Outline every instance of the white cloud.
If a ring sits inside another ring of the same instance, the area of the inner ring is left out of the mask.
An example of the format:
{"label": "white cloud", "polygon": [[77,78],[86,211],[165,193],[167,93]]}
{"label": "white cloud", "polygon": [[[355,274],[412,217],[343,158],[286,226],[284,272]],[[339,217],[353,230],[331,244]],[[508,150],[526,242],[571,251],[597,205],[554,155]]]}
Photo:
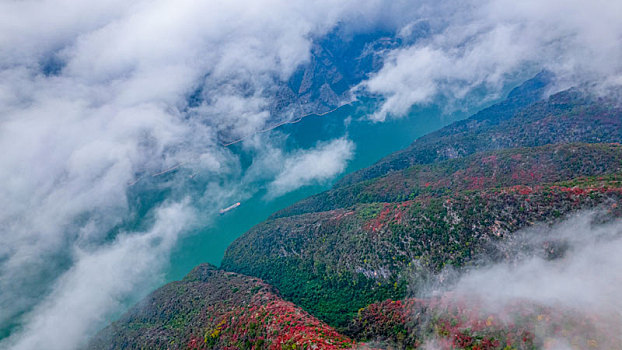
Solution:
{"label": "white cloud", "polygon": [[535,227],[516,234],[524,247],[536,247],[536,252],[540,251],[546,246],[561,246],[565,251],[563,258],[550,260],[539,254],[526,254],[521,258],[521,252],[514,252],[517,260],[508,263],[496,264],[470,272],[460,279],[454,292],[463,295],[476,295],[482,297],[490,307],[503,306],[517,300],[524,300],[554,307],[563,307],[593,313],[602,313],[615,312],[622,320],[622,302],[618,296],[622,291],[622,256],[618,253],[622,247],[622,221],[618,220],[604,224],[597,224],[599,219],[595,212],[576,214],[565,221],[551,227]]}
{"label": "white cloud", "polygon": [[[217,135],[225,131],[235,135],[246,135],[263,127],[274,117],[265,111],[277,84],[308,58],[312,39],[333,28],[358,2],[325,0],[316,2],[274,0],[258,1],[139,0],[126,2],[28,0],[0,2],[0,226],[0,329],[15,321],[23,329],[0,346],[14,345],[20,349],[39,348],[41,339],[69,350],[104,323],[106,315],[118,311],[118,300],[143,294],[138,281],[144,277],[152,284],[176,238],[186,230],[180,223],[168,225],[170,218],[156,217],[149,231],[119,233],[111,246],[110,229],[132,218],[127,192],[138,178],[183,164],[205,182],[206,194],[224,201],[235,189],[220,187],[220,179],[239,172],[239,164],[230,151],[220,146]],[[188,110],[187,97],[202,86],[204,102]],[[191,203],[177,210],[189,212],[196,203]],[[119,273],[111,273],[110,266],[120,267]],[[66,327],[56,320],[67,316]],[[91,299],[94,306],[84,304]]]}
{"label": "white cloud", "polygon": [[87,340],[88,335],[96,331],[98,325],[117,310],[124,298],[137,287],[148,288],[153,286],[153,281],[157,279],[157,272],[167,260],[168,253],[175,243],[179,233],[192,224],[193,216],[186,203],[175,203],[159,209],[157,213],[157,222],[149,232],[120,235],[112,244],[99,247],[92,251],[76,248],[76,260],[72,267],[55,283],[52,293],[38,305],[29,316],[26,328],[21,333],[6,341],[14,349],[74,349]]}
{"label": "white cloud", "polygon": [[444,6],[422,6],[421,15],[433,24],[434,35],[418,41],[410,47],[399,48],[389,53],[384,68],[357,88],[385,96],[385,102],[372,118],[382,122],[388,115],[403,116],[413,104],[426,104],[441,96],[461,99],[478,88],[483,87],[495,92],[507,82],[546,69],[556,73],[561,87],[588,82],[597,82],[603,85],[619,84],[622,73],[622,25],[616,15],[622,12],[621,2],[604,0],[595,2],[550,0],[546,1],[531,0],[518,2],[505,0],[488,0],[483,2],[466,2],[446,1]]}
{"label": "white cloud", "polygon": [[[515,233],[511,239],[500,244],[499,248],[511,261],[500,263],[486,264],[481,267],[472,269],[462,276],[448,290],[443,288],[435,293],[445,295],[448,301],[453,300],[495,317],[509,324],[524,323],[507,312],[520,306],[524,311],[547,309],[566,314],[571,312],[578,320],[584,319],[600,334],[606,335],[609,339],[602,339],[601,349],[622,342],[618,329],[622,323],[622,302],[619,297],[622,292],[622,257],[619,253],[622,248],[622,220],[618,219],[603,223],[603,212],[583,212],[572,216],[553,226],[535,226]],[[534,336],[543,342],[557,338],[558,344],[574,341],[572,333],[567,335],[540,327]],[[547,256],[555,248],[561,257],[553,259]],[[436,348],[431,341],[430,348]]]}
{"label": "white cloud", "polygon": [[[346,27],[401,26],[428,14],[413,2],[320,0],[314,2],[275,0],[255,1],[146,0],[122,1],[25,0],[0,2],[0,233],[0,328],[16,320],[26,333],[16,333],[0,346],[19,345],[20,349],[36,348],[42,338],[70,349],[103,323],[108,312],[118,311],[118,300],[135,297],[143,278],[152,284],[176,238],[186,227],[163,216],[155,218],[149,229],[119,234],[110,244],[109,230],[132,217],[127,192],[138,178],[183,164],[205,182],[206,196],[225,201],[238,187],[223,188],[222,179],[239,173],[239,161],[217,141],[219,132],[241,137],[264,127],[273,117],[266,111],[277,85],[308,59],[311,40],[342,23]],[[525,60],[522,52],[542,32],[539,25],[554,17],[549,42],[565,32],[558,46],[579,47],[589,40],[583,52],[592,53],[598,48],[605,49],[602,55],[582,56],[574,62],[562,56],[567,71],[577,72],[577,67],[600,65],[602,74],[619,64],[619,28],[614,1],[597,3],[584,11],[579,1],[569,2],[569,9],[553,16],[563,2],[553,2],[540,14],[534,10],[536,2],[516,3],[490,2],[456,25],[444,26],[448,35],[431,38],[426,44],[391,53],[390,64],[367,84],[375,91],[389,96],[384,112],[401,109],[439,91],[438,81],[465,81],[456,94],[481,81],[491,82]],[[284,165],[283,171],[267,169],[276,177],[269,189],[273,197],[307,184],[327,180],[342,172],[354,149],[351,141],[340,139],[303,153],[273,158]],[[418,72],[395,73],[414,55],[429,84],[407,97],[399,94],[420,81]],[[489,54],[484,62],[495,62],[500,54],[493,45],[484,46],[487,37],[497,40],[501,52],[519,56],[496,64],[491,75],[477,56]],[[56,328],[64,309],[77,310],[82,301],[92,299],[97,307],[84,306],[91,314],[75,311],[68,327]],[[513,48],[508,43],[517,38],[522,21],[535,28]],[[465,39],[464,33],[471,33],[476,47],[456,51],[448,50]],[[203,102],[189,109],[187,97],[201,87]],[[176,208],[174,218],[191,217],[193,202]],[[495,16],[508,23],[506,31],[486,27]],[[442,75],[434,62],[441,60],[458,67]],[[576,13],[603,16],[596,24],[583,19]],[[540,61],[555,60],[549,50]],[[443,12],[454,7],[451,3],[439,5]],[[123,273],[112,273],[108,266],[118,266]],[[381,81],[385,75],[395,81],[388,84]],[[542,55],[536,49],[527,58]],[[469,20],[484,18],[483,25]],[[132,262],[136,270],[125,270]],[[472,64],[475,72],[465,73]]]}
{"label": "white cloud", "polygon": [[306,185],[324,182],[332,179],[345,170],[347,163],[353,156],[354,152],[354,143],[346,138],[342,138],[326,143],[319,143],[316,148],[309,150],[301,151],[285,159],[283,168],[272,182],[268,186],[268,197],[277,197]]}

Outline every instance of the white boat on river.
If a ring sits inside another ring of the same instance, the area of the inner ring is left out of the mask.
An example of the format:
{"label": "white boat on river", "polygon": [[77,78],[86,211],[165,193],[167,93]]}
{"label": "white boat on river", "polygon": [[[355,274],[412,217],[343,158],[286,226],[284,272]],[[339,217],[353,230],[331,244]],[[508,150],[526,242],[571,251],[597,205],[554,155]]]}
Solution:
{"label": "white boat on river", "polygon": [[221,215],[226,213],[227,212],[236,208],[242,204],[239,202],[236,203],[228,207],[224,208],[219,211]]}

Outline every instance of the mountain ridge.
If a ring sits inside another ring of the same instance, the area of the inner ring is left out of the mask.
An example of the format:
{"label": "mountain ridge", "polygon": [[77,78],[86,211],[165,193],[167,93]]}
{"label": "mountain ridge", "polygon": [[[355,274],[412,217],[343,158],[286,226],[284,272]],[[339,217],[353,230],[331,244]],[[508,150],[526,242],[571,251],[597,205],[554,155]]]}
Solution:
{"label": "mountain ridge", "polygon": [[[149,327],[136,328],[134,319],[150,310],[139,304],[98,335],[88,348],[139,348],[146,345],[162,348],[230,349],[245,348],[314,348],[418,348],[431,331],[427,324],[406,324],[404,319],[403,305],[425,305],[419,311],[425,317],[438,317],[432,332],[454,349],[502,349],[505,345],[499,340],[507,336],[507,349],[540,346],[528,321],[517,338],[503,325],[476,318],[465,324],[428,306],[435,301],[414,302],[409,298],[427,283],[440,277],[447,267],[458,272],[492,261],[507,261],[513,253],[500,248],[499,242],[514,244],[516,231],[535,225],[551,225],[576,212],[587,209],[599,209],[606,218],[622,218],[622,110],[606,99],[585,95],[573,88],[539,100],[550,76],[541,74],[510,93],[507,100],[417,140],[409,147],[386,157],[370,167],[345,177],[331,189],[301,201],[276,213],[241,236],[228,247],[220,267],[201,265],[180,282],[167,285],[147,298],[154,308],[174,304],[179,306],[172,314],[196,315],[198,309],[203,316],[179,321],[177,332],[161,338],[144,336],[170,329],[171,313],[153,314]],[[211,295],[171,290],[172,286],[200,283]],[[289,325],[276,331],[291,336],[285,341],[274,334],[274,317],[288,319]],[[551,260],[563,255],[563,246],[550,246],[546,251]],[[247,307],[263,310],[260,318],[248,318]],[[206,310],[196,301],[206,300],[219,308]],[[114,339],[109,347],[94,346],[102,339]],[[253,299],[250,291],[259,286],[262,297]],[[484,333],[469,333],[465,329],[479,325]],[[176,345],[151,342],[178,339]],[[254,324],[252,331],[234,319]],[[242,297],[231,295],[233,287],[242,292]],[[224,318],[227,328],[217,328]],[[557,315],[552,311],[543,310],[542,314]],[[218,339],[210,337],[217,330]]]}

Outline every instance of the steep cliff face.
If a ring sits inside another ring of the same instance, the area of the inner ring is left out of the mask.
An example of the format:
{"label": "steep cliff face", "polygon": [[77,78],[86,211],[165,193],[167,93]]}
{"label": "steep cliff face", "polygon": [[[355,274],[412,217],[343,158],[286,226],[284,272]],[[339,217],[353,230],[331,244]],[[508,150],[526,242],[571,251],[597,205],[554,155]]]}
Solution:
{"label": "steep cliff face", "polygon": [[370,74],[379,70],[382,66],[385,51],[399,47],[402,43],[402,39],[397,37],[392,33],[385,33],[381,32],[370,34],[345,35],[337,30],[323,38],[314,42],[312,47],[309,62],[299,67],[296,71],[282,88],[282,97],[274,107],[273,112],[289,109],[299,115],[304,115],[312,113],[325,113],[352,99],[350,89],[364,79]]}
{"label": "steep cliff face", "polygon": [[[297,68],[286,81],[277,76],[268,78],[274,85],[263,93],[270,102],[266,107],[271,116],[264,127],[268,128],[312,114],[324,114],[353,101],[352,88],[382,67],[384,54],[388,50],[400,47],[404,39],[391,32],[363,33],[348,35],[336,30],[323,37],[312,41],[308,61]],[[227,144],[248,136],[240,134],[234,130],[223,130],[219,136],[222,143]],[[205,98],[203,90],[199,89],[188,98],[188,104],[191,108],[201,105]],[[422,33],[414,31],[410,40],[414,40]],[[239,89],[247,88],[243,86]]]}
{"label": "steep cliff face", "polygon": [[197,267],[181,281],[171,283],[155,291],[115,322],[100,332],[85,348],[92,349],[296,349],[312,346],[324,349],[350,348],[354,345],[350,339],[337,333],[331,328],[291,303],[281,299],[275,289],[256,278],[219,270],[213,266],[204,264]]}

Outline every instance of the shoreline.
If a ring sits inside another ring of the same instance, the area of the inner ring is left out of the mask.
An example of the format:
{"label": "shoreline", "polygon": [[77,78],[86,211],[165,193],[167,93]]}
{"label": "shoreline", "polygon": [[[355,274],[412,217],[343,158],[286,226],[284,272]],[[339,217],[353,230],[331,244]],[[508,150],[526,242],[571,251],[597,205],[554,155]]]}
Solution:
{"label": "shoreline", "polygon": [[293,124],[297,123],[301,121],[305,118],[312,116],[316,116],[320,117],[331,113],[336,111],[341,108],[353,104],[357,100],[351,101],[340,105],[328,111],[321,113],[311,113],[301,116],[294,120],[284,121],[279,123],[275,125],[262,130],[259,130],[241,138],[230,142],[220,144],[224,147],[227,147],[232,145],[243,141],[249,138],[254,135],[267,132],[275,129],[281,126],[289,124]]}
{"label": "shoreline", "polygon": [[[249,135],[233,141],[226,143],[221,143],[221,146],[226,147],[230,146],[237,143],[241,142],[256,134],[263,133],[273,130],[284,125],[297,123],[301,121],[305,118],[312,116],[316,116],[321,117],[336,111],[341,108],[347,106],[351,105],[358,100],[354,100],[340,105],[328,111],[321,113],[311,113],[301,116],[295,120],[285,121],[279,123],[275,125],[268,128],[257,131]],[[175,170],[181,167],[186,162],[182,162],[171,167],[156,173],[152,174],[148,174],[147,176],[156,177],[160,176]],[[133,186],[141,180],[145,175],[144,175],[127,184],[129,187]]]}

